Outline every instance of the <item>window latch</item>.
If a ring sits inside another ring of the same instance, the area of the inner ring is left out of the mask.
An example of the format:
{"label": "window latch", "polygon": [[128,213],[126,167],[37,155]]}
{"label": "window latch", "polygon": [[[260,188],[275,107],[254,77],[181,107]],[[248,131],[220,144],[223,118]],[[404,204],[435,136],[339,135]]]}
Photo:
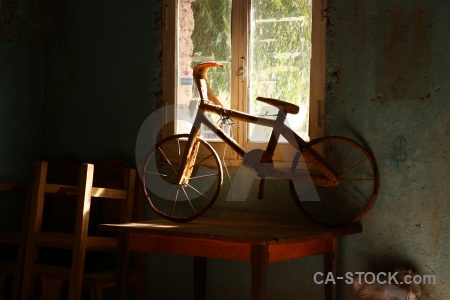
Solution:
{"label": "window latch", "polygon": [[246,68],[244,67],[245,63],[245,58],[241,57],[240,60],[240,66],[236,72],[236,75],[240,77],[240,81],[243,82],[244,80],[243,75],[247,74],[246,73]]}

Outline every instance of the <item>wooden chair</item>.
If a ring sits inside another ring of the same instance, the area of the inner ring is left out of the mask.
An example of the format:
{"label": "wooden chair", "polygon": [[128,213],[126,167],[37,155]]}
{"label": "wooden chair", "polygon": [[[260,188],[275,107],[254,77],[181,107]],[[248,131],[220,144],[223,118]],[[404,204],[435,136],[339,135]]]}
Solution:
{"label": "wooden chair", "polygon": [[[111,199],[102,199],[99,201],[93,201],[91,207],[90,234],[98,236],[107,236],[117,238],[117,234],[110,232],[98,230],[98,225],[106,223],[123,223],[143,218],[143,198],[142,187],[137,184],[132,185],[129,181],[130,197],[134,196],[134,199],[130,198],[128,202],[129,207],[125,208],[115,201],[108,201]],[[84,285],[85,289],[90,290],[90,299],[103,299],[103,290],[117,286],[117,251],[108,253],[88,252],[92,256],[87,258],[97,263],[87,263],[90,268],[85,272]],[[98,186],[116,189],[122,188],[127,181],[123,179],[129,177],[124,171],[130,168],[126,161],[120,158],[111,158],[95,165],[94,180],[94,186]],[[134,255],[131,268],[131,282],[134,283],[133,296],[134,299],[144,299],[145,289],[145,264],[143,255]],[[133,178],[130,180],[135,180],[135,183],[139,183],[135,175],[135,171],[133,168]],[[130,192],[134,187],[134,193]],[[98,263],[101,258],[102,264]]]}
{"label": "wooden chair", "polygon": [[8,210],[3,213],[16,215],[20,217],[20,224],[16,224],[0,229],[0,251],[2,254],[0,258],[0,299],[18,299],[20,294],[20,289],[22,277],[23,264],[26,242],[26,233],[28,221],[29,207],[29,196],[26,184],[22,184],[7,182],[0,182],[0,201],[4,200],[15,201],[21,201],[21,203],[15,203],[17,208],[22,208],[22,213],[21,217],[19,211],[13,212]]}
{"label": "wooden chair", "polygon": [[[60,299],[64,283],[68,283],[68,299],[82,299],[82,287],[91,289],[91,299],[101,299],[104,288],[115,285],[115,272],[85,268],[86,262],[91,251],[109,251],[116,252],[117,246],[117,237],[111,236],[99,236],[96,226],[100,219],[94,218],[91,209],[103,212],[106,216],[110,216],[102,207],[98,207],[97,199],[107,199],[118,204],[118,220],[114,222],[130,222],[132,214],[135,186],[135,170],[122,168],[123,179],[120,188],[112,188],[108,186],[93,186],[94,181],[101,182],[95,179],[93,164],[82,164],[77,182],[73,185],[64,185],[47,182],[48,162],[37,162],[35,169],[31,209],[32,213],[30,220],[24,270],[24,277],[22,287],[23,292],[22,299],[26,299],[38,293],[34,289],[34,279],[39,278],[41,285],[41,299]],[[63,230],[55,231],[61,227],[63,219],[68,216],[58,214],[59,209],[53,210],[51,214],[45,213],[44,204],[49,194],[59,195],[54,201],[67,205],[69,200],[66,196],[75,196],[76,201],[75,212],[75,225],[62,226]],[[69,265],[61,265],[61,262],[49,262],[50,259],[40,255],[41,249],[68,249],[71,253],[71,261]],[[52,222],[45,221],[52,218]],[[66,197],[58,199],[61,195]],[[74,232],[69,232],[71,228]]]}

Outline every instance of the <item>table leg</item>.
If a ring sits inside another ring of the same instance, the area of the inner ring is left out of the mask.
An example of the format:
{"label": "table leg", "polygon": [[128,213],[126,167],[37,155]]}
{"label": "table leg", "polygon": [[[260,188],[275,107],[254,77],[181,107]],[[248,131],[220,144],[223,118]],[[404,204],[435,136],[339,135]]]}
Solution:
{"label": "table leg", "polygon": [[129,238],[128,233],[123,233],[119,233],[118,244],[117,267],[117,285],[118,299],[124,300],[128,299],[127,295],[127,291],[129,275],[129,265],[130,253],[128,245],[129,243]]}
{"label": "table leg", "polygon": [[268,244],[253,244],[251,247],[251,253],[252,275],[252,300],[266,300],[266,277],[268,269],[269,259]]}
{"label": "table leg", "polygon": [[195,256],[194,259],[194,299],[203,300],[207,299],[206,298],[206,266],[207,260],[205,257],[201,257]]}
{"label": "table leg", "polygon": [[[324,256],[324,273],[326,277],[329,272],[333,273],[333,278],[336,278],[337,274],[337,268],[338,250],[337,252],[338,247],[337,246],[338,240],[337,238],[333,238],[332,243],[333,252],[325,253]],[[330,282],[325,285],[325,299],[330,300],[336,300],[336,285],[331,282]]]}

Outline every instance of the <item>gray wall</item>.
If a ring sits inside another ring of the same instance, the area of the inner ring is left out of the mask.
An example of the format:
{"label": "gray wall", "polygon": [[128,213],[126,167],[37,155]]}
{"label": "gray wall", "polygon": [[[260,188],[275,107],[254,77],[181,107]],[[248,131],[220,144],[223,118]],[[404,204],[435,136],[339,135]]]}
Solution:
{"label": "gray wall", "polygon": [[[447,32],[450,18],[450,5],[446,0],[422,1],[334,1],[329,9],[327,96],[326,118],[328,134],[348,136],[370,146],[378,160],[381,180],[380,195],[373,208],[363,220],[364,233],[341,239],[339,273],[365,271],[390,271],[399,266],[411,267],[423,274],[437,275],[437,286],[423,286],[425,299],[446,299],[450,297],[449,284],[450,227],[449,216],[448,160],[447,156],[449,120],[450,37]],[[0,99],[2,134],[0,145],[0,173],[23,178],[30,161],[36,158],[52,158],[62,154],[72,154],[84,161],[95,161],[114,155],[121,155],[133,162],[137,134],[141,125],[150,113],[161,106],[161,82],[160,47],[161,8],[160,1],[141,0],[131,1],[83,1],[67,0],[67,26],[62,43],[53,45],[0,40]],[[322,286],[313,284],[313,273],[323,268],[320,256],[272,264],[269,270],[268,287],[269,299],[322,299]],[[256,199],[256,192],[251,193],[243,202],[227,202],[223,195],[208,214],[214,216],[296,220],[301,222],[304,218],[293,204],[285,182],[275,182],[262,202]],[[154,254],[148,255],[149,275],[147,289],[155,299],[188,299],[192,293],[192,260],[188,257]],[[248,299],[250,290],[250,266],[246,263],[209,260],[207,294],[213,299]],[[340,299],[352,299],[353,293],[351,286],[339,283]],[[245,184],[252,184],[255,192],[256,184],[250,180]],[[231,183],[225,179],[225,188]]]}

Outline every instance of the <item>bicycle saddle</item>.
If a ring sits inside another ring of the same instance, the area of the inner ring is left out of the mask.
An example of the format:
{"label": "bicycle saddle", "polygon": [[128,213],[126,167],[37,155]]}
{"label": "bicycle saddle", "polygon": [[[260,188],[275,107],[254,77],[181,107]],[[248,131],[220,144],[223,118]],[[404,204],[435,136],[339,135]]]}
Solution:
{"label": "bicycle saddle", "polygon": [[[208,100],[219,106],[223,106],[219,99],[217,97],[212,90],[209,84],[207,77],[207,73],[209,69],[214,67],[223,68],[222,64],[216,62],[210,61],[211,62],[206,62],[196,65],[193,69],[193,76],[202,100]],[[205,91],[207,95],[203,95]],[[206,87],[206,91],[205,90]]]}
{"label": "bicycle saddle", "polygon": [[299,112],[299,108],[297,105],[290,103],[277,99],[261,97],[257,97],[256,100],[269,104],[278,108],[281,109],[285,110],[287,113],[296,114]]}

